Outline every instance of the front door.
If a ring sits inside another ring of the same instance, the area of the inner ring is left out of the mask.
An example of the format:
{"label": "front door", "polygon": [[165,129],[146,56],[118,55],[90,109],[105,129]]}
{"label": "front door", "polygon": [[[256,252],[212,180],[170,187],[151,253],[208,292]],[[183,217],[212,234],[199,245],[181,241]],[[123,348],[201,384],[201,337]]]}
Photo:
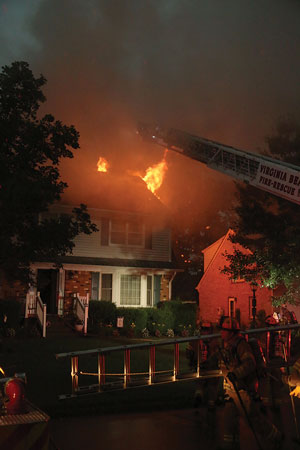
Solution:
{"label": "front door", "polygon": [[58,274],[58,270],[48,269],[39,269],[37,276],[37,291],[40,292],[40,296],[43,303],[47,304],[47,313],[52,314],[57,314],[57,290]]}

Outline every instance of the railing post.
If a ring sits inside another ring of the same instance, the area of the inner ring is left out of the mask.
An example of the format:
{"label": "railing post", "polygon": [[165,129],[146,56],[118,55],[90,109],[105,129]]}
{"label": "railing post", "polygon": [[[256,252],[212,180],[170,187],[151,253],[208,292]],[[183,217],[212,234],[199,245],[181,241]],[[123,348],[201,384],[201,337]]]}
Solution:
{"label": "railing post", "polygon": [[270,360],[270,331],[267,331],[266,336],[266,359],[268,363]]}
{"label": "railing post", "polygon": [[88,305],[84,305],[84,334],[86,337],[87,333],[87,329],[88,313]]}
{"label": "railing post", "polygon": [[72,386],[72,393],[75,394],[78,390],[78,356],[72,356],[71,359],[71,368]]}
{"label": "railing post", "polygon": [[155,346],[151,346],[149,350],[149,379],[148,384],[150,385],[153,383],[155,375]]}
{"label": "railing post", "polygon": [[47,309],[47,305],[45,304],[43,304],[43,322],[42,326],[43,330],[43,338],[46,338],[46,325]]}
{"label": "railing post", "polygon": [[104,354],[99,353],[98,356],[98,390],[100,393],[101,389],[101,385],[105,384],[105,358]]}
{"label": "railing post", "polygon": [[202,357],[201,353],[201,349],[202,345],[201,346],[202,340],[198,339],[200,340],[197,340],[197,377],[201,376],[200,375],[200,371],[201,355]]}
{"label": "railing post", "polygon": [[288,329],[287,342],[287,362],[289,363],[290,358],[291,342],[291,329]]}
{"label": "railing post", "polygon": [[124,388],[126,388],[128,383],[130,380],[130,349],[125,349],[124,352]]}
{"label": "railing post", "polygon": [[28,293],[26,294],[25,307],[25,318],[28,318],[29,314],[29,304],[30,294]]}
{"label": "railing post", "polygon": [[179,371],[179,343],[175,343],[174,346],[174,363],[173,380],[175,381],[178,375]]}

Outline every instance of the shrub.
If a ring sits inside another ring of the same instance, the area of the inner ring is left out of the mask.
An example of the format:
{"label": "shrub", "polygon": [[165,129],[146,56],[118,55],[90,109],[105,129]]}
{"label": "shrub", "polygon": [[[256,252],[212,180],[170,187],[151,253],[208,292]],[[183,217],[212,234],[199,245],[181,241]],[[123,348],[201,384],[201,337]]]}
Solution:
{"label": "shrub", "polygon": [[[7,300],[0,300],[0,326],[5,334],[5,330],[9,330],[14,329],[12,330],[18,331],[21,325],[22,313],[22,305],[19,301],[12,299]],[[4,320],[6,316],[6,321]],[[8,333],[12,333],[12,331]]]}
{"label": "shrub", "polygon": [[181,335],[184,326],[189,329],[189,334],[193,334],[196,327],[196,303],[185,303],[178,301],[172,301],[166,302],[162,302],[158,304],[159,311],[164,311],[166,315],[169,319],[169,326],[166,328],[172,328],[176,334]]}
{"label": "shrub", "polygon": [[147,310],[148,312],[147,328],[148,328],[151,335],[155,335],[155,330],[159,330],[161,334],[166,334],[167,330],[173,328],[174,321],[174,317],[171,310],[167,308],[151,308]]}
{"label": "shrub", "polygon": [[117,316],[125,318],[123,324],[125,333],[126,332],[134,329],[134,333],[141,333],[144,328],[146,328],[147,322],[147,310],[144,308],[128,308],[122,307],[117,309]]}
{"label": "shrub", "polygon": [[96,326],[101,324],[106,325],[115,324],[116,320],[117,310],[116,306],[113,302],[103,301],[91,300],[89,303],[89,319],[92,326]]}

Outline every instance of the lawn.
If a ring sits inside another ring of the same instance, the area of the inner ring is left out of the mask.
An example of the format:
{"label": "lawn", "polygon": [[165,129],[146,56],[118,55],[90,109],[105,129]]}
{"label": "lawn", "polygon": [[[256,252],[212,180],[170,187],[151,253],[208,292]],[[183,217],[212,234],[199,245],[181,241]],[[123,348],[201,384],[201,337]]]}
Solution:
{"label": "lawn", "polygon": [[[59,353],[97,348],[132,344],[140,341],[125,338],[99,337],[83,337],[75,334],[68,336],[58,336],[45,339],[39,338],[6,338],[1,341],[1,365],[8,377],[17,372],[25,372],[27,377],[26,395],[28,399],[52,417],[77,416],[97,414],[119,413],[191,407],[193,403],[193,397],[196,386],[196,381],[186,381],[115,391],[110,391],[98,394],[83,395],[79,397],[59,400],[59,394],[71,394],[70,358],[56,359],[55,355]],[[173,346],[156,348],[156,370],[172,369],[173,365]],[[131,371],[148,371],[148,350],[134,350],[131,354]],[[123,372],[123,352],[112,353],[106,357],[106,373]],[[79,359],[79,369],[88,372],[97,372],[97,356],[88,356]],[[180,370],[188,371],[187,362],[185,356],[185,343],[180,349]],[[96,383],[97,377],[80,377],[80,385]]]}

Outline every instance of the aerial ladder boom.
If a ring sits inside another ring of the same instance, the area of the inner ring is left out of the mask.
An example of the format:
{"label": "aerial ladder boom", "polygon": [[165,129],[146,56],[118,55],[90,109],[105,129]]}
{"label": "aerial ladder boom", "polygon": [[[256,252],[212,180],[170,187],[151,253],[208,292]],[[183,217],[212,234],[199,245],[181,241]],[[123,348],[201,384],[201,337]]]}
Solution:
{"label": "aerial ladder boom", "polygon": [[244,182],[300,205],[300,167],[278,160],[265,156],[241,150],[210,140],[187,133],[176,129],[163,127],[155,125],[140,123],[138,126],[138,132],[145,140],[154,142],[205,164],[210,168],[218,171]]}

